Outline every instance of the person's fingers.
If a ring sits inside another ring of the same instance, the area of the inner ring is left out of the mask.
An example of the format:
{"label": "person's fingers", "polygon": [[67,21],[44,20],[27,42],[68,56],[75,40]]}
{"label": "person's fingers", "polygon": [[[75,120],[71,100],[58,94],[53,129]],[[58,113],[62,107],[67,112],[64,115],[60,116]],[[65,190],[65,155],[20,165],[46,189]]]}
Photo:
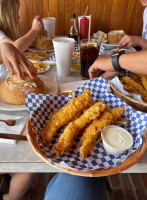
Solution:
{"label": "person's fingers", "polygon": [[19,63],[17,59],[16,58],[12,58],[14,59],[11,59],[11,63],[14,67],[19,79],[22,80],[23,78],[21,68]]}
{"label": "person's fingers", "polygon": [[121,41],[118,43],[118,47],[119,49],[122,48],[122,44]]}
{"label": "person's fingers", "polygon": [[112,77],[118,75],[118,72],[109,72],[107,71],[102,74],[100,75],[104,77],[103,78],[107,79]]}
{"label": "person's fingers", "polygon": [[89,69],[89,71],[88,71],[90,79],[93,79],[99,76],[102,70],[98,69],[97,70],[97,66],[96,68],[93,64]]}
{"label": "person's fingers", "polygon": [[129,43],[128,41],[123,41],[121,44],[122,47],[127,47]]}
{"label": "person's fingers", "polygon": [[36,76],[38,74],[36,69],[33,64],[29,61],[27,61],[27,63],[31,69],[31,70]]}
{"label": "person's fingers", "polygon": [[25,62],[24,61],[22,67],[23,65],[23,67],[30,77],[31,78],[33,78],[37,76],[37,72],[32,63],[28,61]]}
{"label": "person's fingers", "polygon": [[38,14],[37,17],[36,15],[34,19],[38,19],[41,18]]}
{"label": "person's fingers", "polygon": [[12,76],[14,74],[14,70],[11,64],[8,59],[3,59],[4,64],[6,65],[8,69]]}

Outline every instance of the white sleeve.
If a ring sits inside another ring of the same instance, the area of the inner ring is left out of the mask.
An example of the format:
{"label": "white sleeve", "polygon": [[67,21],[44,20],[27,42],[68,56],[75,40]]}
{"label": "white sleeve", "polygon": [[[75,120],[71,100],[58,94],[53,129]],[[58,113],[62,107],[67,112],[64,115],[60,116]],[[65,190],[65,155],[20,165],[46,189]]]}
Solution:
{"label": "white sleeve", "polygon": [[[4,76],[3,75],[8,71],[8,69],[3,62],[0,66],[0,78]],[[3,33],[5,32],[0,31],[0,39],[1,41],[4,37],[8,37]]]}
{"label": "white sleeve", "polygon": [[2,30],[1,32],[0,30],[0,40],[1,40],[5,37],[7,37]]}

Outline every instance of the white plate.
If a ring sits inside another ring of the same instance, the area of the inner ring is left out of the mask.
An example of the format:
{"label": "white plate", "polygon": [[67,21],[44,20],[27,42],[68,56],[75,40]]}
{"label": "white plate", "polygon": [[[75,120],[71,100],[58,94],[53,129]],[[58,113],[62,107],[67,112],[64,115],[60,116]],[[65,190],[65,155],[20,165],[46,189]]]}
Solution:
{"label": "white plate", "polygon": [[[46,59],[51,55],[47,54],[46,53],[46,57],[36,59],[32,59],[28,58],[27,59],[31,61],[41,61]],[[22,55],[27,56],[28,54],[35,53],[45,53],[43,52],[26,52]]]}
{"label": "white plate", "polygon": [[101,43],[104,47],[106,49],[113,49],[118,47],[118,44],[114,44],[104,43],[106,44],[102,43]]}
{"label": "white plate", "polygon": [[27,50],[31,52],[42,52],[40,53],[47,52],[53,52],[54,50],[54,48],[53,48],[49,50],[41,50],[35,47],[29,47]]}
{"label": "white plate", "polygon": [[50,68],[50,66],[48,62],[42,61],[31,61],[32,63],[37,62],[41,62],[45,64],[46,65],[46,69],[45,67],[44,71],[36,71],[40,74],[41,73],[43,73],[49,70]]}
{"label": "white plate", "polygon": [[[109,50],[105,50],[101,55],[107,56],[111,56],[116,49],[117,51],[117,48],[114,49]],[[125,50],[129,50],[133,52],[137,51],[134,49],[136,48],[130,47],[128,48],[124,48],[120,49],[120,51]]]}
{"label": "white plate", "polygon": [[[48,93],[53,94],[54,94],[54,95],[58,93],[58,85],[56,81],[57,80],[54,80],[48,77],[43,75],[39,75],[39,77],[44,83],[48,91]],[[24,106],[26,105],[18,105],[10,104],[6,102],[0,98],[0,110],[15,111],[27,110],[28,109]],[[0,79],[0,84],[3,80],[5,79]]]}
{"label": "white plate", "polygon": [[[136,51],[135,48],[131,47],[127,48],[123,48],[118,51],[120,51],[125,50],[123,51],[127,50],[130,50],[130,52],[135,52]],[[115,49],[110,50],[111,53],[112,51],[112,53],[117,50],[119,50],[117,48]]]}

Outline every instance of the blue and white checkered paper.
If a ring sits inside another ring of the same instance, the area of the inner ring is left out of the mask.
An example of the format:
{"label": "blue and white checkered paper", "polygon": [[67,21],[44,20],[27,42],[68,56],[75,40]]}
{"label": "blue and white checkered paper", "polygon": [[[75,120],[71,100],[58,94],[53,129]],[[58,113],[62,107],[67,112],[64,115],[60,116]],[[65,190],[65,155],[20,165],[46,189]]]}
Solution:
{"label": "blue and white checkered paper", "polygon": [[112,155],[108,155],[105,151],[102,145],[102,142],[96,144],[93,150],[89,156],[84,160],[81,159],[79,152],[79,148],[81,144],[79,135],[76,139],[76,144],[71,147],[69,151],[66,151],[63,155],[57,156],[53,148],[53,147],[57,142],[61,133],[64,130],[60,129],[52,142],[52,146],[49,148],[46,146],[42,145],[40,136],[40,132],[42,128],[46,123],[49,118],[49,113],[56,111],[66,104],[70,100],[71,96],[49,95],[36,94],[26,93],[26,104],[29,113],[32,117],[32,124],[34,128],[35,126],[36,132],[36,136],[39,147],[41,148],[45,155],[51,162],[52,164],[68,168],[79,171],[88,171],[100,168],[107,168],[115,166],[122,162],[134,152],[141,147],[142,141],[142,135],[143,131],[147,125],[147,114],[134,110],[128,105],[121,100],[116,97],[107,90],[107,83],[103,77],[101,77],[91,80],[86,83],[81,87],[77,88],[75,92],[78,95],[82,93],[85,86],[91,91],[92,99],[96,101],[100,101],[104,102],[111,108],[119,107],[124,106],[125,110],[122,116],[122,118],[129,120],[129,125],[125,126],[125,129],[129,131],[132,134],[134,142],[132,148],[125,152],[121,156],[117,157]]}
{"label": "blue and white checkered paper", "polygon": [[[54,53],[52,56],[48,58],[48,62],[51,63],[56,63],[56,58]],[[73,63],[80,63],[80,55],[76,57],[73,61]],[[78,45],[75,41],[74,46],[74,51],[78,50],[80,48],[79,43]],[[99,55],[101,55],[104,50],[103,44],[102,46],[101,44],[100,49]]]}

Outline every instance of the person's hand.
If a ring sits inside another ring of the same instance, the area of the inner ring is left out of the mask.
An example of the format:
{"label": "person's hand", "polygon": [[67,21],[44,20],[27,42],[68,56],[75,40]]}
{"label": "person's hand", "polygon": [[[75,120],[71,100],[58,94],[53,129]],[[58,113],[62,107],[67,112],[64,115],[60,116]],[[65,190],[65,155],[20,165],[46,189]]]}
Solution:
{"label": "person's hand", "polygon": [[[102,56],[98,58],[97,58],[95,62],[91,65],[88,72],[89,72],[89,75],[90,79],[93,79],[101,75],[105,78],[109,78],[117,74],[117,73],[114,69],[112,65],[111,58],[110,56]],[[106,71],[104,72],[102,74],[102,71]]]}
{"label": "person's hand", "polygon": [[102,76],[106,79],[111,78],[119,74],[119,73],[115,71],[116,72],[105,71],[107,72],[102,73],[101,76]]}
{"label": "person's hand", "polygon": [[118,45],[119,48],[123,48],[124,47],[128,48],[129,47],[140,46],[139,43],[141,38],[139,36],[135,36],[125,35],[120,41]]}
{"label": "person's hand", "polygon": [[36,32],[39,33],[43,28],[43,22],[41,17],[40,16],[36,16],[33,20],[32,24],[32,28],[31,29]]}
{"label": "person's hand", "polygon": [[[20,70],[24,69],[27,72],[30,77],[31,78],[32,78],[36,77],[37,73],[36,69],[35,68],[32,63],[27,60],[18,50],[18,49],[11,44],[9,43],[4,43],[4,42],[0,44],[0,50],[1,60],[7,67],[9,71],[12,75],[16,72],[18,75],[19,79],[23,79],[22,71]],[[15,67],[15,72],[14,70]]]}

